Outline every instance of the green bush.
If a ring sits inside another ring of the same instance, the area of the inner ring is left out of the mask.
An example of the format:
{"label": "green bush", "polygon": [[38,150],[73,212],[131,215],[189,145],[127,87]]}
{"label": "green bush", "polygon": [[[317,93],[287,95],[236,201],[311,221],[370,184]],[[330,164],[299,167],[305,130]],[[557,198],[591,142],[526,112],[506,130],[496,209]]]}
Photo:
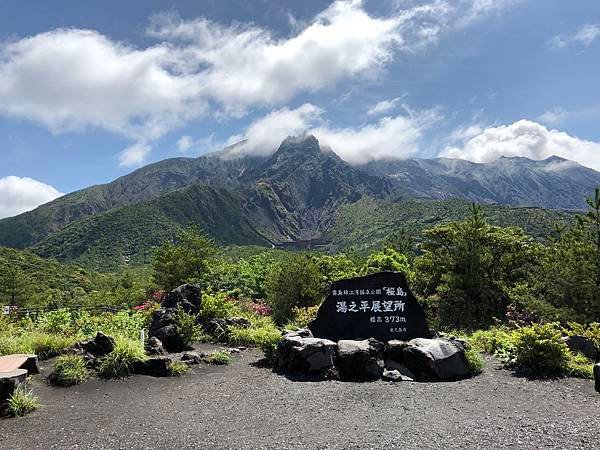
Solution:
{"label": "green bush", "polygon": [[538,371],[544,373],[553,373],[558,374],[565,373],[571,355],[568,348],[561,338],[562,336],[560,331],[555,324],[549,324],[539,325],[535,324],[531,326],[521,328],[515,331],[514,346],[515,344],[515,356],[514,365],[516,368],[528,371]]}
{"label": "green bush", "polygon": [[485,362],[480,353],[470,346],[468,344],[465,350],[465,356],[469,365],[471,374],[476,375],[482,373],[485,366]]}
{"label": "green bush", "polygon": [[471,334],[469,341],[475,350],[495,356],[505,362],[512,363],[515,358],[515,347],[514,338],[510,330],[502,327],[493,327],[487,330],[479,330]]}
{"label": "green bush", "polygon": [[262,318],[258,319],[255,319],[250,328],[245,328],[230,327],[230,343],[234,345],[240,345],[256,347],[261,347],[271,342],[278,342],[281,338],[281,331],[267,318]]}
{"label": "green bush", "polygon": [[214,295],[203,295],[201,308],[199,314],[201,321],[205,322],[215,318],[226,318],[242,314],[241,311],[237,304],[229,300],[225,294],[226,293],[218,293]]}
{"label": "green bush", "polygon": [[266,279],[269,306],[273,309],[273,320],[280,325],[293,318],[293,307],[304,308],[316,305],[321,301],[324,292],[322,280],[322,275],[310,254],[300,253],[290,253],[282,262],[273,268]]}
{"label": "green bush", "polygon": [[123,378],[131,375],[132,368],[136,363],[146,361],[148,358],[140,341],[130,339],[119,336],[115,337],[115,348],[111,353],[101,358],[98,370],[99,375],[104,378]]}
{"label": "green bush", "polygon": [[181,361],[174,361],[169,365],[169,370],[172,376],[180,376],[190,371],[191,370],[189,366],[185,363]]}
{"label": "green bush", "polygon": [[53,370],[49,377],[50,384],[57,386],[67,387],[84,383],[89,377],[89,372],[86,366],[85,360],[82,356],[76,355],[65,355],[57,358],[53,366]]}
{"label": "green bush", "polygon": [[209,364],[220,365],[227,365],[231,363],[232,359],[228,351],[217,351],[212,353],[207,356],[206,360]]}
{"label": "green bush", "polygon": [[176,313],[175,322],[178,338],[180,341],[182,347],[188,347],[195,342],[198,341],[202,334],[201,327],[197,324],[197,320],[196,316],[185,312],[181,307],[178,307]]}
{"label": "green bush", "polygon": [[9,398],[7,402],[7,413],[13,417],[19,417],[29,413],[39,408],[40,404],[39,399],[34,395],[32,391],[27,389],[22,383],[16,389]]}

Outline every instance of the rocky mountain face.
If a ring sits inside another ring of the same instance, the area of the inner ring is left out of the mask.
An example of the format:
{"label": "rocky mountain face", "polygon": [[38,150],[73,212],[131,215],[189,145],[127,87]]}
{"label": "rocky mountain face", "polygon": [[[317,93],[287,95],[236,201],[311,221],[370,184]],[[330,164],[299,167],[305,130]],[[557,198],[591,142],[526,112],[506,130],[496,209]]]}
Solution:
{"label": "rocky mountain face", "polygon": [[530,206],[555,209],[580,210],[586,208],[585,197],[590,195],[596,187],[600,185],[600,173],[571,161],[554,156],[541,161],[518,157],[509,158],[503,157],[493,162],[481,164],[463,160],[441,158],[433,159],[414,159],[372,162],[362,167],[365,171],[373,174],[390,177],[406,188],[408,195],[419,198],[436,199],[461,198],[480,203],[494,203],[503,205]]}
{"label": "rocky mountain face", "polygon": [[492,204],[539,207],[557,209],[584,209],[586,198],[600,182],[600,173],[556,156],[543,161],[534,161],[524,158],[504,158],[489,164],[477,164],[462,160],[440,159],[415,159],[373,162],[362,166],[351,166],[331,151],[323,151],[314,136],[299,138],[286,138],[271,157],[239,156],[236,147],[195,158],[175,158],[149,165],[105,185],[94,186],[65,196],[22,215],[0,220],[0,246],[19,248],[33,247],[40,255],[57,257],[63,260],[93,260],[97,258],[129,258],[142,253],[174,235],[180,227],[196,222],[222,244],[280,245],[327,238],[327,231],[339,226],[340,216],[348,220],[345,205],[352,205],[367,197],[384,205],[397,205],[412,198],[435,200],[459,199]]}

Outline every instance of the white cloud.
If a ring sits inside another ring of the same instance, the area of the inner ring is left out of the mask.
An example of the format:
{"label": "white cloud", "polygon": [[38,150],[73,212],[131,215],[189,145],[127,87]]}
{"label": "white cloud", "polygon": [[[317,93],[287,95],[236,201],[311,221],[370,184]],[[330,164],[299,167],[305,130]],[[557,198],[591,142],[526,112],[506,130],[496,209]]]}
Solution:
{"label": "white cloud", "polygon": [[569,114],[564,108],[560,107],[556,107],[545,112],[538,117],[538,120],[543,123],[551,126],[555,126],[561,123],[567,118]]}
{"label": "white cloud", "polygon": [[245,139],[247,141],[242,145],[236,146],[232,151],[233,154],[250,154],[263,156],[267,156],[275,152],[280,142],[288,136],[301,134],[309,130],[310,127],[319,121],[323,112],[321,109],[308,103],[292,110],[284,108],[272,112],[265,116],[252,122],[243,134],[232,136],[228,139],[228,144],[232,144]]}
{"label": "white cloud", "polygon": [[28,177],[8,176],[0,179],[0,218],[9,217],[34,209],[38,206],[53,200],[62,195],[64,195],[51,186]]}
{"label": "white cloud", "polygon": [[577,44],[583,46],[590,46],[596,39],[600,38],[600,24],[588,24],[581,27],[573,33],[567,33],[554,36],[550,40],[550,47],[554,49],[559,50],[568,47],[568,46]]}
{"label": "white cloud", "polygon": [[343,159],[352,164],[362,164],[373,160],[403,158],[415,155],[419,151],[424,130],[440,120],[439,114],[435,111],[412,112],[405,116],[385,117],[375,123],[362,125],[358,127],[336,128],[331,127],[322,120],[323,111],[312,104],[305,104],[293,111],[286,108],[275,111],[252,123],[245,133],[231,137],[228,142],[231,143],[246,139],[244,143],[235,147],[233,154],[250,154],[266,156],[273,154],[281,142],[286,136],[307,133],[314,134],[322,145],[330,148]]}
{"label": "white cloud", "polygon": [[443,33],[462,27],[465,16],[475,20],[519,0],[461,0],[454,2],[443,0],[422,0],[415,3],[405,3],[385,16],[373,16],[365,10],[360,0],[337,0],[305,24],[300,24],[292,37],[278,38],[268,30],[252,25],[237,24],[226,26],[201,18],[186,22],[172,15],[156,15],[147,31],[157,41],[157,45],[141,48],[115,41],[93,30],[59,29],[0,44],[0,114],[35,121],[58,133],[93,127],[123,135],[136,142],[121,153],[121,165],[142,164],[154,143],[166,133],[192,120],[198,120],[210,114],[222,117],[243,116],[251,107],[280,105],[303,92],[312,92],[335,85],[342,80],[375,76],[400,53],[414,53],[437,41]]}
{"label": "white cloud", "polygon": [[400,100],[399,96],[393,99],[381,101],[376,104],[367,111],[367,115],[377,115],[386,113],[396,108],[396,105]]}
{"label": "white cloud", "polygon": [[121,152],[119,156],[119,167],[135,167],[141,165],[146,159],[148,155],[152,149],[151,145],[143,141],[139,141],[128,147]]}
{"label": "white cloud", "polygon": [[326,126],[318,127],[310,131],[318,138],[321,144],[330,148],[343,159],[351,164],[363,164],[373,160],[406,158],[413,156],[422,150],[421,146],[424,131],[441,119],[437,111],[423,111],[421,112],[413,112],[405,116],[384,117],[376,123],[363,125],[356,128],[330,128]]}
{"label": "white cloud", "polygon": [[554,129],[549,129],[538,123],[526,120],[521,120],[512,124],[487,128],[478,135],[470,139],[461,147],[446,147],[439,156],[467,159],[476,162],[487,162],[495,160],[502,156],[512,157],[519,156],[526,157],[537,160],[541,160],[556,155],[577,162],[600,171],[600,143],[583,140]]}
{"label": "white cloud", "polygon": [[185,136],[181,136],[177,143],[178,150],[182,153],[186,153],[192,146],[193,145],[193,141],[191,137],[187,135],[183,135]]}

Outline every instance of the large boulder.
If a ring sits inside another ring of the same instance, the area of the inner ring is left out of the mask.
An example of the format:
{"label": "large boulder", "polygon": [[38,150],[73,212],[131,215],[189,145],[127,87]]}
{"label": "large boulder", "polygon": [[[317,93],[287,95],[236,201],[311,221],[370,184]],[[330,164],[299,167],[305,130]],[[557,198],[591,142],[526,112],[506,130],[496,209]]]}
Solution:
{"label": "large boulder", "polygon": [[115,347],[115,339],[101,332],[97,332],[96,336],[92,339],[81,341],[75,344],[73,348],[77,353],[90,356],[94,358],[100,358],[112,352]]}
{"label": "large boulder", "polygon": [[299,372],[307,374],[323,374],[328,370],[334,368],[334,359],[337,346],[335,342],[325,339],[320,339],[309,337],[302,337],[296,333],[287,333],[278,344],[275,357],[275,365],[277,369],[284,371],[295,372]]}
{"label": "large boulder", "polygon": [[465,350],[462,342],[456,340],[416,338],[408,342],[402,353],[402,363],[419,378],[424,379],[445,380],[458,379],[470,375],[470,367],[465,355]]}
{"label": "large boulder", "polygon": [[337,366],[341,378],[346,380],[361,381],[366,381],[379,379],[383,376],[384,368],[383,356],[384,344],[372,338],[360,341],[350,340],[342,340],[338,341]]}
{"label": "large boulder", "polygon": [[172,359],[166,356],[156,356],[142,362],[136,363],[133,369],[134,373],[156,377],[166,377],[171,376],[171,371],[170,367],[172,363]]}
{"label": "large boulder", "polygon": [[149,339],[156,338],[161,341],[165,349],[170,352],[178,352],[186,349],[182,342],[182,340],[177,331],[176,318],[177,313],[175,309],[169,308],[160,308],[154,312],[148,333]]}
{"label": "large boulder", "polygon": [[190,314],[197,314],[200,310],[202,301],[201,290],[199,286],[190,284],[185,284],[178,287],[167,294],[162,302],[162,308],[170,308],[177,309],[175,308],[180,307],[186,312]]}
{"label": "large boulder", "polygon": [[577,352],[582,354],[590,359],[596,361],[598,357],[598,350],[590,339],[584,336],[578,335],[573,335],[571,336],[563,337],[563,341],[568,347],[572,352]]}
{"label": "large boulder", "polygon": [[600,363],[596,363],[593,369],[593,371],[595,382],[595,390],[600,393]]}

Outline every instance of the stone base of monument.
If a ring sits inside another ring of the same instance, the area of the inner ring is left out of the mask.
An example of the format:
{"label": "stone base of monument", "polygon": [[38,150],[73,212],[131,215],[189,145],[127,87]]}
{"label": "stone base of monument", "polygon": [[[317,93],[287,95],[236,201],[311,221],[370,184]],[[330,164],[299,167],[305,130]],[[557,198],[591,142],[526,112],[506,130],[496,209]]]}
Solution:
{"label": "stone base of monument", "polygon": [[288,375],[327,379],[336,378],[346,381],[372,381],[382,379],[393,381],[438,381],[457,380],[470,376],[471,372],[465,354],[464,346],[460,341],[451,339],[431,339],[417,338],[406,342],[397,340],[384,343],[372,338],[364,340],[341,340],[337,342],[325,339],[314,338],[307,329],[286,334],[279,343],[275,356],[275,370]]}

